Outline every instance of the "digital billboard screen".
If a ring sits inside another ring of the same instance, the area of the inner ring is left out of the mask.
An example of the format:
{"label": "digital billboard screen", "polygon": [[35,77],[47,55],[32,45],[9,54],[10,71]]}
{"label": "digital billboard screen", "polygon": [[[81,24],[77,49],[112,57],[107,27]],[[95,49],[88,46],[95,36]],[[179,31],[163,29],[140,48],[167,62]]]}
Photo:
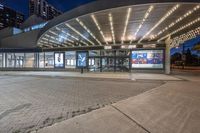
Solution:
{"label": "digital billboard screen", "polygon": [[55,65],[54,63],[55,68],[64,68],[65,67],[64,58],[64,53],[62,52],[56,52],[55,54],[54,52]]}
{"label": "digital billboard screen", "polygon": [[131,54],[131,62],[132,68],[142,68],[163,69],[163,57],[164,59],[163,54],[163,50],[135,50],[135,51],[133,50]]}
{"label": "digital billboard screen", "polygon": [[86,68],[87,66],[87,60],[88,52],[83,51],[85,52],[80,51],[82,52],[77,52],[77,67],[80,68]]}

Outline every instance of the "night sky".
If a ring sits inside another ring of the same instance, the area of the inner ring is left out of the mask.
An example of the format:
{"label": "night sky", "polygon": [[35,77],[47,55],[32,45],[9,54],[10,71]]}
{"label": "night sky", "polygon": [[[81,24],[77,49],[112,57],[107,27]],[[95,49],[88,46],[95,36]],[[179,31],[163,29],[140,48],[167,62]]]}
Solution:
{"label": "night sky", "polygon": [[[47,0],[48,2],[56,8],[62,11],[63,12],[64,12],[79,6],[90,2],[95,0]],[[0,3],[5,5],[13,9],[23,13],[26,17],[27,19],[28,15],[28,1],[30,0],[0,0]]]}

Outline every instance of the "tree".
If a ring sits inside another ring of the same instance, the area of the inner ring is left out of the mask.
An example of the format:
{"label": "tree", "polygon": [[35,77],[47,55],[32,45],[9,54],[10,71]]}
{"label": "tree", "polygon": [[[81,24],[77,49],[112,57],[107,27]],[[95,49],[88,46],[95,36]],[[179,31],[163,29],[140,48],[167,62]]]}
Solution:
{"label": "tree", "polygon": [[183,56],[181,54],[177,52],[178,53],[173,54],[171,57],[171,64],[175,64],[176,61],[181,61],[183,59],[181,57]]}
{"label": "tree", "polygon": [[185,60],[186,65],[189,65],[193,63],[193,59],[192,56],[191,51],[188,47],[186,54],[186,62]]}

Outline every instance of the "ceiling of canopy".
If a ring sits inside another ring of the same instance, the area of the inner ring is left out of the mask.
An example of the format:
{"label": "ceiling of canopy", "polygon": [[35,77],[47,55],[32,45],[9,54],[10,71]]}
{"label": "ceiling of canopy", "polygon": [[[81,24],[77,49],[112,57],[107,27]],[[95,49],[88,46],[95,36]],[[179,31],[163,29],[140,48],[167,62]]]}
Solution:
{"label": "ceiling of canopy", "polygon": [[181,35],[194,29],[197,29],[200,25],[200,5],[192,3],[163,3],[161,4],[156,4],[134,5],[109,9],[89,14],[72,19],[54,26],[45,32],[39,39],[37,45],[44,48],[65,47],[81,47],[119,45],[144,45],[161,42],[165,40],[169,35],[171,38],[175,38]]}

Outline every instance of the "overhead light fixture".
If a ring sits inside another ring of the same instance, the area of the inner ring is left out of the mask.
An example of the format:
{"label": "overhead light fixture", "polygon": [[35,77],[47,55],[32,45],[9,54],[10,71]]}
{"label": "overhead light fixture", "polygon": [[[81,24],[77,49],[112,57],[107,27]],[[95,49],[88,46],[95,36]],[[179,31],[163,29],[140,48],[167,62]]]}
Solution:
{"label": "overhead light fixture", "polygon": [[58,36],[58,33],[53,32],[55,31],[49,30],[49,33],[54,34],[52,35]]}
{"label": "overhead light fixture", "polygon": [[112,36],[113,44],[117,43],[115,41],[115,36],[113,24],[113,18],[111,13],[110,12],[108,16],[109,16],[110,27]]}
{"label": "overhead light fixture", "polygon": [[73,31],[86,40],[93,45],[95,45],[93,42],[83,35],[73,27],[67,23],[64,24],[71,29]]}
{"label": "overhead light fixture", "polygon": [[187,17],[194,13],[196,12],[194,11],[198,11],[196,10],[200,9],[200,6],[199,5],[195,6],[192,10],[188,10],[185,14],[180,17],[167,26],[156,34],[153,39],[157,38],[157,37],[166,31],[170,28],[171,28],[178,23]]}
{"label": "overhead light fixture", "polygon": [[112,42],[112,38],[110,37],[108,37],[104,39],[108,42]]}
{"label": "overhead light fixture", "polygon": [[146,12],[143,19],[142,20],[142,21],[136,31],[133,38],[131,39],[130,44],[135,40],[136,40],[137,35],[138,33],[142,27],[147,18],[148,18],[154,7],[155,6],[151,5]]}
{"label": "overhead light fixture", "polygon": [[177,4],[171,8],[157,23],[142,37],[138,42],[139,43],[144,39],[156,28],[170,16],[173,12],[177,10],[180,6],[181,5]]}
{"label": "overhead light fixture", "polygon": [[[79,42],[79,41],[83,44],[87,46],[89,46],[87,45],[89,44],[84,41],[80,40],[76,37],[72,35],[67,32],[64,32],[66,31],[59,29],[61,28],[58,28],[56,29],[70,37],[71,38],[72,38],[77,41]],[[69,38],[68,39],[69,41]],[[74,43],[75,45],[75,42]]]}
{"label": "overhead light fixture", "polygon": [[191,26],[195,24],[200,21],[200,17],[199,17],[194,20],[190,22],[183,26],[182,26],[174,31],[159,39],[158,41],[160,41],[168,37],[169,36],[173,35]]}
{"label": "overhead light fixture", "polygon": [[100,27],[96,18],[94,15],[91,15],[92,19],[94,22],[100,33],[104,40],[107,45],[108,43],[105,38],[104,34]]}
{"label": "overhead light fixture", "polygon": [[177,47],[180,43],[184,43],[186,41],[194,38],[198,36],[199,34],[200,36],[200,27],[199,27],[197,28],[196,28],[192,30],[191,30],[188,32],[176,37],[172,39],[172,44],[171,42],[172,47]]}
{"label": "overhead light fixture", "polygon": [[127,29],[128,24],[130,17],[130,16],[132,9],[130,8],[128,8],[126,18],[124,29],[122,37],[122,41],[121,39],[122,43],[121,41],[122,45],[123,43],[124,42]]}
{"label": "overhead light fixture", "polygon": [[137,37],[129,35],[128,38],[128,40],[133,40],[133,41],[137,39],[135,38]]}
{"label": "overhead light fixture", "polygon": [[88,33],[97,41],[99,45],[103,45],[101,43],[94,35],[85,25],[80,19],[76,18],[76,20]]}

